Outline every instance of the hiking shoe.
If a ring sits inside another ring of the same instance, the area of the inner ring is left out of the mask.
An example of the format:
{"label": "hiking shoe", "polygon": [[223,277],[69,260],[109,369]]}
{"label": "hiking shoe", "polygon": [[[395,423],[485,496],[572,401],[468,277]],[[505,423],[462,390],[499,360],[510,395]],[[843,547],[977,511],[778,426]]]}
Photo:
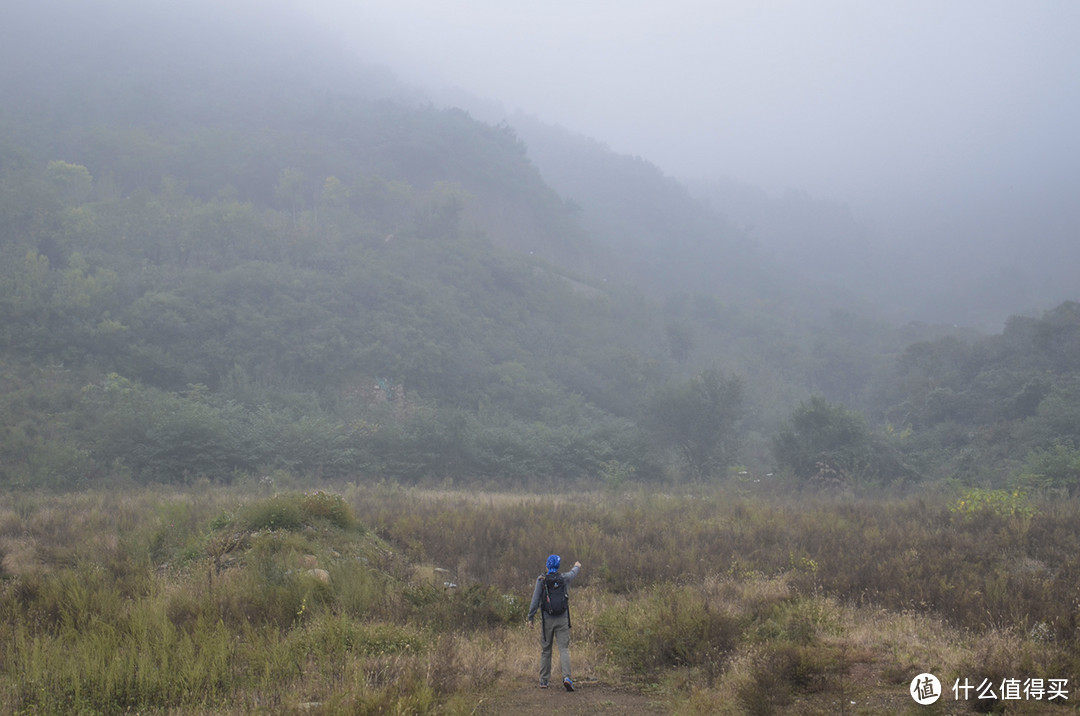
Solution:
{"label": "hiking shoe", "polygon": [[547,681],[540,681],[539,683],[539,687],[542,688],[548,688],[548,684],[549,685]]}
{"label": "hiking shoe", "polygon": [[568,677],[563,679],[563,684],[567,692],[572,692],[575,690],[572,680]]}

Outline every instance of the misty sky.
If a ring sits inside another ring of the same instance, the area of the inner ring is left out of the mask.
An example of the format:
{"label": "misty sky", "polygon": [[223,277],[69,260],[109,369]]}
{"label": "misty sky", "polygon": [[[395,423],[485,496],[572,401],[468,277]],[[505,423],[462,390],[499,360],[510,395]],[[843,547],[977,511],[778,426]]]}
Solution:
{"label": "misty sky", "polygon": [[1050,178],[1075,184],[1080,158],[1080,3],[988,0],[821,1],[547,0],[538,3],[509,0],[401,0],[379,3],[322,0],[312,7],[331,28],[344,34],[366,58],[384,63],[408,81],[453,86],[604,141],[618,152],[639,155],[679,177],[726,176],[777,191],[793,186],[825,198],[862,204],[886,197],[916,200],[939,192],[1001,190]]}

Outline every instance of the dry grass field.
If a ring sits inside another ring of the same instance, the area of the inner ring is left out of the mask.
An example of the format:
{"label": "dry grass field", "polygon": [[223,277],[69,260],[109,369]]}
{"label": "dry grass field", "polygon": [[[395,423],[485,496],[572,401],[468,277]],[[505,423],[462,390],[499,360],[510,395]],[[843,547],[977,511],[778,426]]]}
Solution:
{"label": "dry grass field", "polygon": [[[522,713],[545,707],[559,713],[1067,713],[1076,710],[1075,684],[1080,677],[1080,506],[1074,501],[1034,500],[1012,493],[933,494],[880,500],[739,494],[718,487],[668,494],[654,491],[545,495],[347,485],[321,491],[283,490],[257,484],[172,491],[146,488],[58,495],[19,493],[0,497],[0,712],[17,714]],[[536,689],[537,633],[524,624],[532,582],[550,552],[585,565],[572,593],[572,657],[578,692]],[[940,678],[942,697],[932,706],[919,706],[908,693],[912,678],[927,671]]]}

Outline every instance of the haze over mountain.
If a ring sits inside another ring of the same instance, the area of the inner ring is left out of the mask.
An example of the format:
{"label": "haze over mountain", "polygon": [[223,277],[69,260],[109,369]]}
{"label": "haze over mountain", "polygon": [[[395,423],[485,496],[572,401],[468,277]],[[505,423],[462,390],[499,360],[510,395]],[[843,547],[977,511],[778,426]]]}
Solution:
{"label": "haze over mountain", "polygon": [[[755,238],[769,249],[812,256],[821,231],[859,237],[857,252],[889,267],[891,291],[879,303],[897,317],[995,326],[1012,312],[1041,310],[1080,293],[1080,241],[1075,240],[1080,218],[1080,83],[1079,6],[1073,3],[949,2],[866,3],[847,0],[808,4],[788,1],[711,3],[697,0],[521,4],[479,0],[451,5],[415,0],[369,7],[320,0],[309,11],[360,53],[492,121],[502,118],[454,89],[502,106],[504,118],[520,112],[602,141],[618,153],[640,156],[683,181],[709,184],[712,203],[738,223],[758,226]],[[790,191],[804,195],[811,235],[760,220],[738,192],[716,190],[733,183],[762,189],[778,214],[793,210]],[[853,259],[835,238],[821,245],[823,274]],[[813,215],[849,213],[847,226],[821,225]],[[833,205],[809,208],[807,197]]]}

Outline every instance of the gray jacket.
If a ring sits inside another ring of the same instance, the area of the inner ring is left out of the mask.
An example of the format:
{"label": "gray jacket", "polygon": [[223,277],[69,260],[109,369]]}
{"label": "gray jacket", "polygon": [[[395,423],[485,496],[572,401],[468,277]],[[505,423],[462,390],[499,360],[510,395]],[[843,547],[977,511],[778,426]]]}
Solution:
{"label": "gray jacket", "polygon": [[[539,609],[543,592],[545,575],[542,575],[537,578],[527,619],[531,622],[534,618],[535,614]],[[575,566],[570,571],[561,573],[561,577],[568,587],[570,582],[577,576],[580,571],[580,566]],[[569,589],[567,589],[567,594],[569,597]]]}

